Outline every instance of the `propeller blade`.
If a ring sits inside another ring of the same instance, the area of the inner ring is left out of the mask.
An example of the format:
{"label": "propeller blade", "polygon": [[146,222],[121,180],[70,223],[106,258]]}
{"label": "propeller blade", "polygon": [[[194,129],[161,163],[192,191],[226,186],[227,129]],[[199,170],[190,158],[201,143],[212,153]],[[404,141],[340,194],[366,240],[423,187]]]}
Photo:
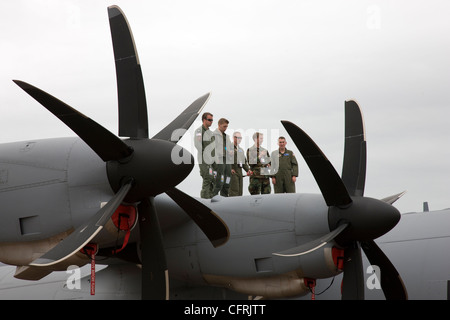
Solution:
{"label": "propeller blade", "polygon": [[384,198],[380,200],[391,205],[394,203],[404,195],[407,191],[406,190],[402,192],[385,198]]}
{"label": "propeller blade", "polygon": [[120,139],[109,131],[97,123],[68,105],[47,93],[25,82],[17,80],[13,80],[16,84],[57,117],[76,133],[85,143],[89,145],[94,152],[104,161],[124,159],[132,154],[132,149]]}
{"label": "propeller blade", "polygon": [[304,158],[312,173],[317,183],[328,206],[340,206],[345,207],[352,203],[352,200],[343,182],[334,168],[327,158],[315,143],[304,131],[294,124],[288,121],[281,121],[287,131]]}
{"label": "propeller blade", "polygon": [[350,195],[355,196],[363,196],[364,194],[366,171],[366,146],[364,122],[361,110],[357,102],[351,100],[349,101],[345,101],[345,138],[344,157],[342,173],[342,180]]}
{"label": "propeller blade", "polygon": [[284,251],[277,253],[273,253],[273,255],[281,256],[286,257],[291,257],[303,255],[314,251],[315,250],[320,248],[332,240],[341,233],[344,229],[348,227],[349,224],[342,224],[335,229],[329,233],[319,238],[304,244]]}
{"label": "propeller blade", "polygon": [[371,265],[377,265],[380,269],[381,273],[379,281],[381,282],[381,286],[384,294],[387,300],[407,300],[408,296],[406,288],[401,277],[396,269],[392,263],[389,259],[373,240],[361,242],[361,246]]}
{"label": "propeller blade", "polygon": [[144,139],[148,138],[148,121],[145,91],[141,68],[133,36],[127,20],[124,14],[118,6],[109,6],[108,11],[115,60],[118,96],[119,122],[119,136],[128,137],[139,139]]}
{"label": "propeller blade", "polygon": [[191,125],[209,100],[211,93],[207,93],[196,100],[188,107],[175,119],[168,125],[153,137],[152,139],[159,139],[169,141],[176,143],[181,139],[183,135],[186,131]]}
{"label": "propeller blade", "polygon": [[44,254],[44,255],[29,264],[32,266],[44,267],[54,265],[62,261],[67,259],[78,252],[80,250],[94,238],[107,222],[115,211],[119,206],[132,186],[133,182],[131,179],[130,181],[123,185],[121,188],[107,204],[96,213],[93,217],[83,224],[81,225],[73,232],[53,248]]}
{"label": "propeller blade", "polygon": [[365,285],[364,283],[363,268],[360,245],[357,241],[354,241],[351,246],[347,247],[344,252],[344,266],[343,268],[344,272],[343,276],[342,299],[344,300],[364,300],[364,289]]}
{"label": "propeller blade", "polygon": [[229,229],[225,222],[212,210],[200,202],[190,196],[175,188],[171,188],[165,192],[184,210],[206,235],[214,247],[220,246],[226,243],[229,238]]}
{"label": "propeller blade", "polygon": [[140,238],[142,270],[142,300],[169,300],[169,282],[168,271],[162,237],[162,233],[160,227],[154,203],[154,197],[143,200],[138,206]]}

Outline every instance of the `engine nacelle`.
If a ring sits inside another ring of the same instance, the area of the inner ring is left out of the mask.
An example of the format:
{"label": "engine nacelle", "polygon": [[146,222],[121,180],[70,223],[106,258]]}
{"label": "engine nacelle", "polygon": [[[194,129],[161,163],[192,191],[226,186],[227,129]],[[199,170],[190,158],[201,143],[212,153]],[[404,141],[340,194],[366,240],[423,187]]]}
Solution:
{"label": "engine nacelle", "polygon": [[[310,280],[313,279],[333,277],[342,271],[344,259],[344,250],[332,246],[332,243],[327,245],[313,252],[297,257],[300,268],[283,274],[254,277],[242,277],[222,275],[204,274],[203,277],[206,282],[211,285],[224,287],[237,292],[253,296],[262,296],[265,298],[272,299],[298,296],[302,296],[311,292],[311,285]],[[273,262],[274,264],[278,259],[297,259],[290,257],[276,257]],[[282,260],[278,262],[284,263]],[[269,262],[265,261],[266,265]]]}
{"label": "engine nacelle", "polygon": [[290,273],[279,275],[260,278],[243,278],[226,276],[204,275],[206,282],[211,285],[224,287],[237,292],[252,296],[261,296],[267,299],[272,299],[298,296],[302,296],[310,292],[310,290],[306,283],[305,279],[298,276],[296,272],[290,272]]}

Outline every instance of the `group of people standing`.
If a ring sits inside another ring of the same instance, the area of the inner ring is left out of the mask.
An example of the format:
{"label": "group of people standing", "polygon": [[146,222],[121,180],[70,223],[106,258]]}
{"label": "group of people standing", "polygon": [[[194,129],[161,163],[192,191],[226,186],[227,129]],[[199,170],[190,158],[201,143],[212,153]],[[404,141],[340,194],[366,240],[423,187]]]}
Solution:
{"label": "group of people standing", "polygon": [[269,154],[268,150],[262,147],[264,134],[256,131],[252,137],[255,144],[245,151],[238,145],[242,142],[242,134],[238,131],[233,132],[233,143],[225,132],[228,127],[229,121],[224,118],[219,119],[217,129],[213,131],[209,129],[213,122],[213,115],[206,111],[202,116],[202,125],[195,132],[195,146],[198,152],[198,160],[202,181],[201,198],[209,199],[219,194],[226,197],[243,196],[243,170],[250,180],[248,188],[250,195],[271,193],[271,178],[275,193],[295,193],[295,183],[298,176],[298,163],[292,151],[286,149],[286,140],[283,136],[278,138],[278,149]]}

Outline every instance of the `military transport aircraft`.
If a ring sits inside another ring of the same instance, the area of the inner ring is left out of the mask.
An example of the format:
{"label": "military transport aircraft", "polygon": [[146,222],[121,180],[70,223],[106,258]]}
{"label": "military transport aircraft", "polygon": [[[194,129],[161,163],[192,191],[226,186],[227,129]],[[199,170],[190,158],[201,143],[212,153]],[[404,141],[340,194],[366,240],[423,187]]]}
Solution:
{"label": "military transport aircraft", "polygon": [[[376,275],[378,293],[388,299],[422,298],[418,294],[423,288],[416,285],[415,272],[407,272],[412,265],[423,267],[423,250],[427,250],[427,233],[411,234],[417,223],[430,223],[428,217],[403,215],[401,223],[381,242],[383,251],[374,240],[385,234],[397,225],[402,215],[392,205],[402,194],[397,194],[381,200],[365,197],[366,145],[363,121],[359,106],[352,100],[345,102],[345,145],[342,178],[313,140],[299,127],[287,120],[282,123],[304,158],[319,186],[322,194],[279,194],[225,198],[218,196],[209,200],[193,198],[175,188],[195,166],[193,156],[176,144],[207,103],[209,93],[197,99],[166,127],[150,139],[148,135],[147,112],[143,80],[134,40],[123,12],[115,5],[108,8],[116,68],[119,108],[119,136],[127,138],[121,139],[81,113],[44,91],[23,81],[13,80],[16,84],[73,130],[79,137],[28,141],[0,145],[0,198],[2,222],[0,226],[0,262],[16,267],[13,279],[9,279],[11,267],[1,267],[0,298],[128,298],[137,299],[259,297],[272,299],[305,296],[318,291],[321,285],[342,274],[342,292],[326,291],[332,298],[363,299],[367,290],[362,249]],[[77,280],[75,269],[96,262],[104,266],[81,280],[81,287],[70,285]],[[416,242],[420,255],[408,245]],[[395,268],[400,265],[404,282]],[[446,229],[441,233],[432,236],[446,237]],[[384,251],[395,259],[395,267]],[[403,261],[397,251],[398,247],[404,255]],[[174,162],[174,157],[185,161]]]}

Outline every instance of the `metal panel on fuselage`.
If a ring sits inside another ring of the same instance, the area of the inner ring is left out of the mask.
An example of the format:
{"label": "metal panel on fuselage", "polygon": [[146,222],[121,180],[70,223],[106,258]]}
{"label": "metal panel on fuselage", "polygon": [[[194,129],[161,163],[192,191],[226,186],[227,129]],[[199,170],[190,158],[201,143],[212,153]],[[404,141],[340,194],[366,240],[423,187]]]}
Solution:
{"label": "metal panel on fuselage", "polygon": [[72,216],[72,223],[75,227],[85,222],[92,216],[101,209],[102,204],[107,202],[115,195],[110,186],[107,175],[106,164],[91,148],[79,139],[74,145],[70,155],[68,169],[69,194],[71,207],[70,208]]}
{"label": "metal panel on fuselage", "polygon": [[207,274],[253,276],[262,273],[269,274],[285,272],[287,270],[279,270],[277,262],[278,257],[272,256],[272,253],[295,244],[295,228],[294,224],[295,216],[295,207],[298,197],[287,197],[281,194],[275,199],[275,195],[255,195],[249,196],[224,198],[220,197],[213,198],[208,205],[223,219],[230,229],[230,239],[225,245],[218,248],[213,248],[203,235],[199,234],[199,240],[197,245],[199,252],[199,261],[203,272]]}
{"label": "metal panel on fuselage", "polygon": [[78,138],[55,138],[57,139],[36,140],[4,144],[0,145],[0,216],[2,220],[0,227],[0,242],[15,242],[41,240],[75,227],[91,215],[99,210],[101,201],[108,201],[113,194],[108,183],[104,162]]}
{"label": "metal panel on fuselage", "polygon": [[[230,239],[226,244],[218,248],[214,248],[203,233],[191,223],[187,223],[169,233],[165,233],[164,238],[169,265],[174,265],[180,263],[180,259],[185,259],[183,265],[191,265],[189,279],[201,278],[201,274],[211,274],[228,276],[255,277],[280,274],[298,269],[303,259],[311,259],[311,255],[289,258],[274,256],[273,253],[285,250],[294,247],[323,235],[329,231],[327,219],[327,207],[321,195],[295,194],[273,194],[225,198],[217,196],[211,200],[200,200],[224,220],[230,230]],[[171,268],[171,276],[178,276],[183,279],[187,277],[185,269],[177,272],[177,268]],[[318,270],[319,274],[328,275],[330,271]],[[193,253],[198,258],[198,262],[192,263]],[[321,251],[316,254],[323,257],[325,255]],[[328,268],[324,263],[323,269]]]}
{"label": "metal panel on fuselage", "polygon": [[75,139],[52,139],[50,140],[37,140],[4,144],[0,145],[0,170],[2,178],[0,184],[0,216],[2,220],[0,227],[0,242],[31,241],[45,238],[56,234],[56,229],[64,230],[70,229],[70,208],[67,190],[68,185],[67,170],[69,154]]}

